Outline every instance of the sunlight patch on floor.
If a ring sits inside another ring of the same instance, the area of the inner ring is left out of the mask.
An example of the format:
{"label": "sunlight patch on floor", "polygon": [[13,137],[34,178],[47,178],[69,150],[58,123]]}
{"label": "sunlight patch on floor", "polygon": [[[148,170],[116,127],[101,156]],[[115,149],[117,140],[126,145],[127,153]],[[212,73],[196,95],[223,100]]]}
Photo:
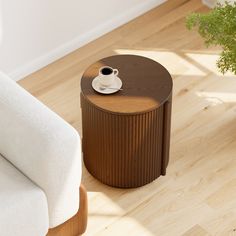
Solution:
{"label": "sunlight patch on floor", "polygon": [[[185,53],[186,56],[190,58],[197,63],[208,70],[210,72],[212,72],[217,75],[222,75],[222,74],[217,67],[216,62],[219,58],[219,55],[217,54],[213,55],[215,54],[208,55],[210,54],[194,53]],[[232,74],[228,72],[224,75],[232,75]]]}
{"label": "sunlight patch on floor", "polygon": [[178,55],[174,52],[166,51],[157,51],[141,50],[117,49],[114,51],[118,54],[130,54],[144,56],[154,60],[160,63],[165,67],[166,67],[171,74],[180,75],[185,75],[204,76],[207,74],[206,73],[193,64],[189,62],[182,57]]}
{"label": "sunlight patch on floor", "polygon": [[[122,228],[126,234],[129,228],[132,236],[135,231],[138,235],[153,236],[153,234],[148,231],[143,225],[133,218],[126,216],[125,217],[126,211],[121,208],[118,203],[114,201],[108,196],[101,192],[90,192],[89,190],[88,195],[89,206],[93,206],[92,209],[89,208],[88,216],[89,218],[87,231],[86,231],[85,235],[91,235],[90,228],[93,233],[94,228],[100,225],[100,230],[98,229],[96,235],[122,235]],[[105,233],[104,231],[104,227],[106,227]],[[99,233],[101,229],[102,234]],[[139,233],[142,232],[142,234]]]}
{"label": "sunlight patch on floor", "polygon": [[117,221],[113,224],[107,226],[105,232],[104,229],[101,233],[97,233],[96,235],[103,236],[116,236],[125,235],[132,236],[141,235],[148,236],[152,236],[156,235],[151,232],[143,225],[133,218],[126,216]]}
{"label": "sunlight patch on floor", "polygon": [[90,192],[90,191],[86,194],[88,194],[88,198],[89,206],[93,206],[88,208],[88,218],[89,218],[87,230],[85,235],[91,235],[91,232],[95,232],[93,230],[98,227],[96,226],[100,225],[100,229],[104,228],[109,222],[110,224],[113,222],[118,218],[125,214],[125,211],[115,202],[108,196],[105,194],[101,192]]}
{"label": "sunlight patch on floor", "polygon": [[95,216],[96,216],[96,214],[102,215],[105,216],[105,215],[109,216],[119,216],[125,213],[125,211],[115,202],[105,194],[100,192],[88,192],[88,196],[89,202],[99,202],[99,205],[98,203],[94,209],[93,207],[93,212],[90,212],[89,210],[89,215],[90,213]]}
{"label": "sunlight patch on floor", "polygon": [[196,95],[200,97],[204,98],[208,101],[213,105],[217,105],[225,103],[236,103],[236,93],[229,93],[211,92],[202,92],[198,91],[200,92],[196,92]]}

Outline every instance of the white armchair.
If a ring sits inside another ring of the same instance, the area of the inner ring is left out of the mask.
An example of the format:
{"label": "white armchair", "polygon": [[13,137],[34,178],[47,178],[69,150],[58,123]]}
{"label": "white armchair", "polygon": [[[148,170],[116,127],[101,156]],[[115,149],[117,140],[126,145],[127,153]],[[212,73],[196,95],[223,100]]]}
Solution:
{"label": "white armchair", "polygon": [[6,236],[43,236],[47,234],[49,228],[57,227],[69,219],[77,213],[80,205],[80,198],[79,189],[81,182],[81,148],[80,137],[75,129],[13,81],[0,72],[0,234]]}

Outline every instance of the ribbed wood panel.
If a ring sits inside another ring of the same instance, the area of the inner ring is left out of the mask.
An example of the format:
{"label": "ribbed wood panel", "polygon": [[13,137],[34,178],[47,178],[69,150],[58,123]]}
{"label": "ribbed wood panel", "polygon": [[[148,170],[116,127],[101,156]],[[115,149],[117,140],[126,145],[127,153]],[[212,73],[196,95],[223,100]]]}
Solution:
{"label": "ribbed wood panel", "polygon": [[81,95],[81,100],[83,127],[83,149],[85,165],[90,173],[102,182],[112,186],[126,188],[142,186],[154,180],[162,174],[164,175],[168,163],[169,153],[169,143],[170,119],[171,101],[168,101],[157,109],[145,113],[129,115],[116,114],[101,110],[92,104]]}
{"label": "ribbed wood panel", "polygon": [[[145,57],[134,55],[117,55],[105,58],[96,62],[87,68],[82,77],[81,82],[81,102],[82,110],[83,142],[84,162],[89,172],[102,182],[109,185],[124,188],[141,186],[152,181],[161,175],[165,175],[169,159],[170,131],[171,102],[172,86],[172,79],[169,73],[162,65],[157,62]],[[122,90],[114,94],[106,95],[95,92],[91,85],[101,66],[108,66],[119,70],[119,76],[122,81]]]}

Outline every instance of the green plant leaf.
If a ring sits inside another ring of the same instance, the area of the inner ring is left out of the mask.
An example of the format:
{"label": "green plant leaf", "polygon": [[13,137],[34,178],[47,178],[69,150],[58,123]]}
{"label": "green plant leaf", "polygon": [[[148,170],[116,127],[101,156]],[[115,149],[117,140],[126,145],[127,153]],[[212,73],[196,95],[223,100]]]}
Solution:
{"label": "green plant leaf", "polygon": [[214,45],[218,45],[222,47],[222,52],[220,58],[217,62],[217,65],[222,73],[230,71],[236,74],[236,2],[232,4],[227,3],[226,1],[225,5],[218,4],[215,8],[208,13],[203,14],[197,13],[193,13],[186,18],[186,27],[190,30],[197,27],[198,32],[203,38],[207,46]]}

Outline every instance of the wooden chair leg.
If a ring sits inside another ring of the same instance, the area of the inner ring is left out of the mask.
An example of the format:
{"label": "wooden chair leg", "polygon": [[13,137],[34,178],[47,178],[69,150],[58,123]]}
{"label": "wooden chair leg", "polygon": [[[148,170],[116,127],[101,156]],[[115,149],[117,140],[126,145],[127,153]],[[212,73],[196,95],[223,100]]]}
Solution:
{"label": "wooden chair leg", "polygon": [[79,210],[76,215],[64,223],[54,228],[49,229],[47,236],[77,236],[83,234],[85,231],[87,226],[88,208],[87,196],[87,192],[84,186],[82,184],[80,187],[80,205]]}

